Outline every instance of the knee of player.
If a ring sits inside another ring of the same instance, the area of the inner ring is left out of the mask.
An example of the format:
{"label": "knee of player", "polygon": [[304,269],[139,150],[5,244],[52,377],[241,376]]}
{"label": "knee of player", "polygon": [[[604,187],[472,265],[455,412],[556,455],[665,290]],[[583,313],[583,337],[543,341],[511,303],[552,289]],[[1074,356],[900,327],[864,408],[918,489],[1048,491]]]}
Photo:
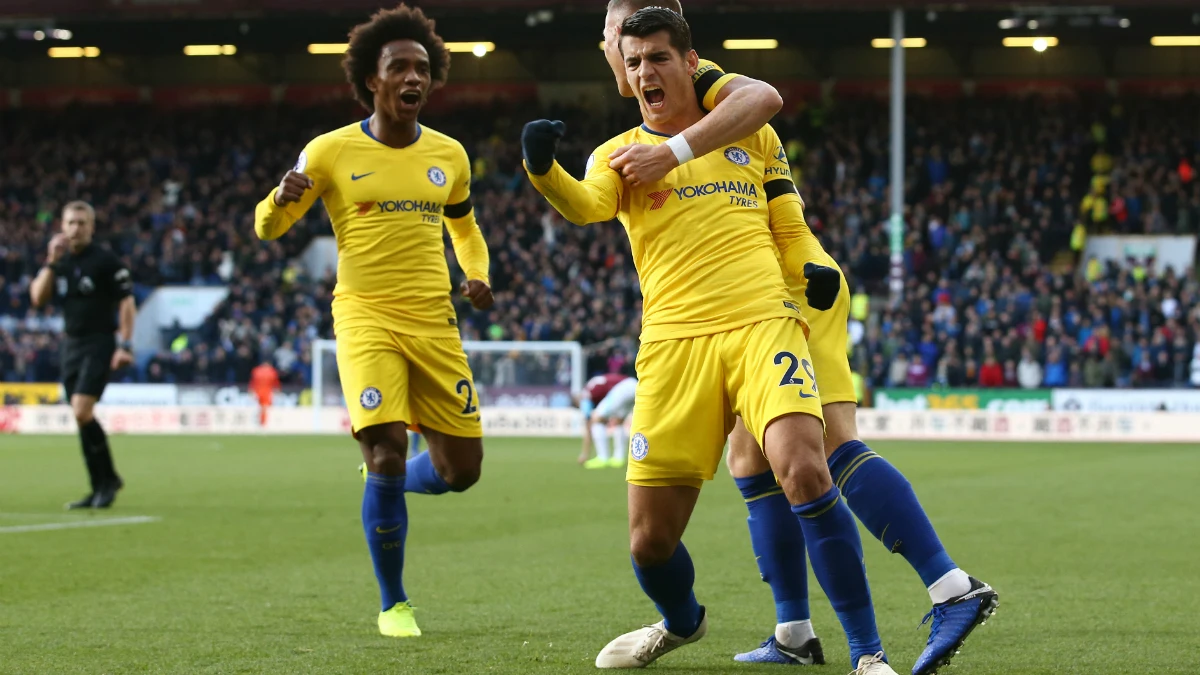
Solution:
{"label": "knee of player", "polygon": [[385,439],[375,443],[371,448],[371,454],[375,471],[387,475],[401,475],[405,473],[407,454],[407,439]]}
{"label": "knee of player", "polygon": [[630,550],[634,563],[640,567],[651,567],[666,564],[673,555],[679,542],[659,532],[647,528],[631,532]]}
{"label": "knee of player", "polygon": [[726,458],[726,462],[731,475],[735,478],[742,478],[759,475],[771,469],[770,465],[763,453],[754,443],[748,444],[738,443],[737,439],[731,438]]}
{"label": "knee of player", "polygon": [[810,466],[793,463],[776,470],[779,482],[790,502],[794,504],[806,503],[818,499],[827,493],[833,485],[827,466],[823,463],[815,464]]}
{"label": "knee of player", "polygon": [[442,476],[443,480],[449,485],[451,490],[457,492],[465,491],[479,481],[481,474],[481,462],[465,462],[457,465],[452,465],[446,468],[446,475]]}

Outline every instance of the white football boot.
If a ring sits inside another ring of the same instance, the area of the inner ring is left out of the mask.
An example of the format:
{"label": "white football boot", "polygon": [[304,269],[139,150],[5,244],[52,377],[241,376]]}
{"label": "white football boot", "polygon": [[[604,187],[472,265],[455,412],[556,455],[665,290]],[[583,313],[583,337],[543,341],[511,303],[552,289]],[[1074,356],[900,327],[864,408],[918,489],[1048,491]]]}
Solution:
{"label": "white football boot", "polygon": [[[596,660],[596,668],[643,668],[662,656],[677,648],[697,641],[706,635],[707,628],[707,614],[705,609],[697,629],[690,637],[680,637],[667,631],[662,621],[622,635],[612,641],[602,649]],[[870,675],[876,675],[873,670]],[[889,671],[880,671],[881,674]]]}

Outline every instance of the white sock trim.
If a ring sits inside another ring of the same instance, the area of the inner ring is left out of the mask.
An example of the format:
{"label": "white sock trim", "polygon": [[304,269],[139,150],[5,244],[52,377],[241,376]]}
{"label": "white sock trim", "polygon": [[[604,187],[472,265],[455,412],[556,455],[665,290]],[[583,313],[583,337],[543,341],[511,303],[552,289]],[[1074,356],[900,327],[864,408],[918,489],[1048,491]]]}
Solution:
{"label": "white sock trim", "polygon": [[970,591],[971,585],[969,576],[962,569],[955,568],[929,586],[928,590],[932,603],[936,605],[964,595]]}
{"label": "white sock trim", "polygon": [[803,620],[777,624],[775,631],[776,641],[785,648],[797,649],[801,647],[808,641],[816,637],[811,620]]}

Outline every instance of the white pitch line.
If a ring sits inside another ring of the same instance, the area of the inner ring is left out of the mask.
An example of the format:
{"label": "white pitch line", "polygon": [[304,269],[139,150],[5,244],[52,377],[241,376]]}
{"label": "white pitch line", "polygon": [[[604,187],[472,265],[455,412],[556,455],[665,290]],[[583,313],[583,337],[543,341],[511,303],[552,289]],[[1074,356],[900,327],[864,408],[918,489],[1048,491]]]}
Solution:
{"label": "white pitch line", "polygon": [[130,517],[84,520],[71,522],[51,523],[0,527],[0,534],[69,529],[150,523],[158,521],[162,518],[150,516],[134,516]]}

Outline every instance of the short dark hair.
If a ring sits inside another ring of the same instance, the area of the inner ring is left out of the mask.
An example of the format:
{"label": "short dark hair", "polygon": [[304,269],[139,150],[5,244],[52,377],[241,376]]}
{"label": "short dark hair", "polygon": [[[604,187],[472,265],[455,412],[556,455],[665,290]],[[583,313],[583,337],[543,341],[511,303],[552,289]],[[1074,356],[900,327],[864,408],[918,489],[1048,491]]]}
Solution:
{"label": "short dark hair", "polygon": [[398,40],[412,40],[424,46],[429,55],[432,86],[438,86],[446,81],[450,65],[450,56],[441,37],[435,31],[435,21],[426,17],[420,8],[410,7],[402,3],[393,9],[377,11],[368,21],[353,28],[349,34],[349,45],[342,63],[347,79],[354,88],[354,98],[368,110],[374,112],[373,94],[367,86],[368,78],[377,72],[381,49],[390,42]]}
{"label": "short dark hair", "polygon": [[621,27],[620,37],[647,37],[661,31],[668,31],[670,45],[681,54],[685,54],[692,49],[692,38],[690,28],[688,24],[681,15],[671,10],[659,7],[648,7],[640,10],[626,18]]}
{"label": "short dark hair", "polygon": [[607,11],[611,12],[617,9],[631,9],[635,11],[654,6],[671,10],[682,15],[682,8],[679,0],[609,0]]}

